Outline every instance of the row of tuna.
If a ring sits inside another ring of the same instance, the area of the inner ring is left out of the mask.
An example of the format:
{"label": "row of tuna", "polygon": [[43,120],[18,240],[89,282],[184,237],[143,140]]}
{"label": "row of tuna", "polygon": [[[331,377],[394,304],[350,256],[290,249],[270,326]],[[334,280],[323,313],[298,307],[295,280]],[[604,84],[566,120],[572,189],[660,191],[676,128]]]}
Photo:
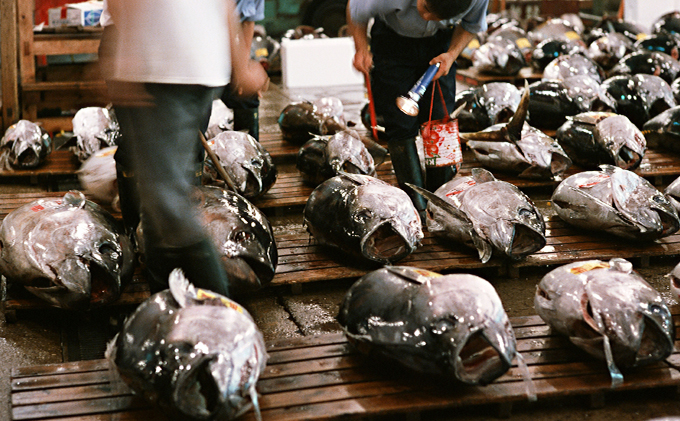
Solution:
{"label": "row of tuna", "polygon": [[[481,277],[468,274],[443,275],[418,268],[402,266],[387,266],[364,275],[349,290],[340,306],[338,319],[348,338],[362,352],[401,364],[409,370],[474,385],[485,385],[505,374],[516,360],[527,384],[526,393],[530,399],[536,397],[511,324],[500,299],[492,285]],[[534,301],[535,311],[556,333],[566,336],[574,345],[596,358],[606,361],[613,388],[623,383],[622,370],[640,367],[669,358],[674,349],[675,326],[669,309],[660,294],[632,269],[632,263],[616,257],[608,262],[596,260],[571,263],[552,270],[542,278],[537,286]]]}

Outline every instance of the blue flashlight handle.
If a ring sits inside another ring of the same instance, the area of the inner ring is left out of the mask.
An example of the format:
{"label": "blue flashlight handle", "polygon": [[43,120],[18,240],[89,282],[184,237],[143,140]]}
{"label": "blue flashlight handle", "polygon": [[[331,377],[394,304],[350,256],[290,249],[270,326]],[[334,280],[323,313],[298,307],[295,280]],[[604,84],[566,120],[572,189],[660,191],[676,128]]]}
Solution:
{"label": "blue flashlight handle", "polygon": [[422,96],[440,67],[440,63],[432,64],[411,89],[408,94],[413,94],[418,98],[422,97]]}

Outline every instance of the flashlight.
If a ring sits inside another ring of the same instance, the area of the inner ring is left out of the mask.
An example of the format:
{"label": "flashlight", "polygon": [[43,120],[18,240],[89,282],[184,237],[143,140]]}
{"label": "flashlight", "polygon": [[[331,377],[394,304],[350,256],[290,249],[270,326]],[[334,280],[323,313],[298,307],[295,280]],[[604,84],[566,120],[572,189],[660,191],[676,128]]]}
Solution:
{"label": "flashlight", "polygon": [[401,111],[410,116],[417,116],[419,110],[418,103],[424,93],[431,82],[434,76],[437,72],[440,66],[440,62],[430,66],[420,79],[415,84],[407,94],[408,95],[398,97],[396,101],[398,107]]}

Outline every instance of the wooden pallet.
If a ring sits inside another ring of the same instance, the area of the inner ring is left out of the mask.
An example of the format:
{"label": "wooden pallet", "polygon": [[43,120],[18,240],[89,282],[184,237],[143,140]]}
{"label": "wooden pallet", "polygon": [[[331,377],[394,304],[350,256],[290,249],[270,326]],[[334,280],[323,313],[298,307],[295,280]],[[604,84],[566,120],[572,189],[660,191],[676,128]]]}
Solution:
{"label": "wooden pallet", "polygon": [[473,86],[480,86],[486,83],[495,82],[508,82],[517,85],[523,85],[525,79],[530,83],[542,79],[542,73],[537,73],[530,67],[522,68],[517,75],[509,76],[505,76],[480,73],[476,67],[470,67],[466,69],[458,69],[456,72],[456,79],[461,82]]}
{"label": "wooden pallet", "polygon": [[[342,333],[278,340],[268,344],[269,363],[257,382],[263,421],[354,419],[369,416],[404,414],[418,414],[423,411],[481,405],[500,405],[502,415],[510,415],[512,403],[527,401],[526,385],[516,364],[505,374],[488,386],[469,386],[410,374],[404,369],[394,370],[394,365],[377,363],[369,357],[357,353]],[[13,368],[10,375],[11,415],[13,420],[162,420],[166,418],[119,382],[114,381],[107,360],[96,360]],[[526,362],[539,400],[577,395],[590,396],[592,401],[602,401],[605,393],[676,386],[680,383],[680,354],[677,350],[668,359],[642,368],[625,370],[623,384],[613,390],[605,362],[596,360],[576,348],[566,338],[552,334],[550,328],[537,316],[511,318],[517,341],[517,348]],[[240,419],[255,420],[251,410]],[[678,310],[674,308],[676,331],[678,327]]]}

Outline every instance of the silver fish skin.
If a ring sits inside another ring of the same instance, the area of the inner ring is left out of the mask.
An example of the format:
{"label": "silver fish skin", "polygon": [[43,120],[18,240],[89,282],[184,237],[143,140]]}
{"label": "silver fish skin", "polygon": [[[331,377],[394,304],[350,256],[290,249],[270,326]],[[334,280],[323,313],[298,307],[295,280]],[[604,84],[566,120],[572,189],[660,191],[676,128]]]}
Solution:
{"label": "silver fish skin", "polygon": [[567,20],[559,18],[552,18],[544,22],[528,32],[529,39],[536,45],[541,42],[547,39],[557,38],[560,39],[571,40],[580,38],[576,28],[574,27],[572,23]]}
{"label": "silver fish skin", "polygon": [[467,384],[482,385],[488,384],[506,372],[516,354],[516,340],[511,326],[500,299],[492,285],[478,276],[467,274],[442,275],[413,267],[389,266],[366,274],[350,288],[340,307],[338,320],[351,340],[368,347],[371,352],[397,362],[414,371],[455,379]]}
{"label": "silver fish skin", "polygon": [[[208,144],[218,158],[220,163],[234,183],[239,193],[249,199],[257,198],[267,192],[275,183],[277,176],[277,170],[269,153],[260,143],[247,133],[238,131],[225,131],[208,140]],[[211,159],[206,159],[205,174],[209,179],[210,184],[217,183],[220,178]]]}
{"label": "silver fish skin", "polygon": [[609,165],[602,165],[600,171],[585,171],[571,176],[562,181],[555,190],[552,196],[552,204],[558,216],[566,222],[577,227],[597,231],[603,231],[620,237],[651,241],[673,234],[680,228],[677,212],[665,195],[659,191],[649,182],[633,172]]}
{"label": "silver fish skin", "polygon": [[210,139],[224,131],[233,130],[233,125],[234,115],[233,111],[227,107],[221,99],[215,99],[212,104],[212,108],[207,130],[205,134],[206,139]]}
{"label": "silver fish skin", "polygon": [[543,73],[542,80],[566,80],[567,78],[579,75],[587,75],[593,78],[596,82],[601,83],[604,79],[604,72],[595,62],[583,55],[578,53],[562,55],[556,58],[546,66]]}
{"label": "silver fish skin", "polygon": [[680,300],[680,264],[676,265],[670,273],[666,275],[669,280],[670,287],[670,291],[673,296],[676,300]]}
{"label": "silver fish skin", "polygon": [[578,75],[569,77],[564,80],[564,84],[567,88],[569,96],[573,98],[575,103],[578,105],[582,112],[586,112],[591,111],[594,101],[600,96],[602,91],[600,83],[599,83],[589,75]]}
{"label": "silver fish skin", "polygon": [[675,107],[677,104],[670,86],[665,80],[658,76],[645,74],[638,74],[633,76],[633,79],[636,83],[636,87],[642,99],[644,105],[649,114],[650,119],[671,108]]}
{"label": "silver fish skin", "polygon": [[569,337],[571,342],[596,358],[607,359],[606,341],[612,353],[610,361],[614,366],[612,373],[616,373],[616,367],[637,367],[665,359],[672,353],[675,336],[675,329],[671,314],[661,295],[633,270],[631,263],[623,259],[616,258],[609,261],[591,260],[571,263],[552,270],[538,284],[534,302],[538,315],[556,331]]}
{"label": "silver fish skin", "polygon": [[82,164],[76,173],[81,184],[86,194],[92,196],[94,200],[107,205],[111,205],[113,209],[120,211],[116,166],[114,155],[117,150],[117,146],[113,146],[101,149],[93,154],[86,160]]}
{"label": "silver fish skin", "polygon": [[665,188],[664,193],[674,208],[680,213],[680,176],[674,180]]}
{"label": "silver fish skin", "polygon": [[278,257],[277,248],[272,227],[264,213],[244,197],[233,192],[212,186],[202,186],[195,191],[201,217],[207,233],[213,242],[225,268],[234,294],[241,295],[255,291],[268,284],[274,278]]}
{"label": "silver fish skin", "polygon": [[119,298],[122,286],[132,278],[134,255],[130,240],[108,212],[93,202],[86,200],[82,192],[70,191],[61,198],[39,199],[20,207],[9,213],[0,226],[0,272],[11,281],[22,285],[30,292],[54,306],[66,309],[84,310],[110,303]]}
{"label": "silver fish skin", "polygon": [[509,121],[512,116],[516,112],[521,100],[521,91],[514,85],[507,82],[491,82],[483,85],[479,88],[478,101],[486,111],[491,124],[496,124]]}
{"label": "silver fish skin", "polygon": [[47,132],[46,132],[38,125],[27,120],[20,120],[8,128],[0,141],[0,165],[2,169],[7,170],[22,168],[33,168],[37,167],[44,162],[46,158],[52,151],[52,140]]}
{"label": "silver fish skin", "polygon": [[472,168],[472,176],[457,176],[437,189],[434,194],[449,202],[455,209],[439,206],[438,202],[429,201],[427,207],[427,225],[428,231],[477,249],[481,260],[484,264],[490,259],[493,249],[512,259],[520,259],[543,248],[546,243],[544,218],[529,197],[512,184],[498,180],[488,171],[480,168]]}
{"label": "silver fish skin", "polygon": [[618,63],[621,59],[634,50],[632,41],[627,37],[621,33],[615,32],[607,33],[593,41],[587,49],[586,56],[601,66],[605,69],[609,69]]}
{"label": "silver fish skin", "polygon": [[77,111],[73,118],[73,132],[76,139],[76,146],[72,150],[80,162],[84,162],[88,158],[97,151],[103,148],[116,145],[117,141],[120,136],[120,128],[113,109],[108,107],[104,108],[100,107],[85,107]]}
{"label": "silver fish skin", "polygon": [[194,288],[183,275],[180,269],[174,269],[169,278],[169,289],[155,294],[144,302],[128,317],[121,330],[109,345],[105,356],[122,381],[151,403],[158,406],[171,420],[234,420],[253,406],[259,415],[255,385],[265,366],[268,358],[262,334],[247,311],[234,301],[213,292]]}
{"label": "silver fish skin", "polygon": [[472,54],[471,58],[473,66],[483,73],[502,75],[516,75],[522,68],[526,66],[526,61],[521,51],[515,42],[502,38],[493,38],[482,45],[476,50]]}
{"label": "silver fish skin", "polygon": [[317,184],[342,172],[375,176],[375,161],[358,133],[352,129],[347,129],[330,136],[315,136],[301,147],[298,153],[296,161],[296,167],[303,175],[306,180],[313,184]]}
{"label": "silver fish skin", "polygon": [[608,164],[615,165],[623,169],[632,170],[637,168],[641,163],[647,148],[646,136],[625,116],[609,112],[591,111],[572,116],[557,130],[556,137],[559,143],[575,163],[587,168],[595,167],[601,164]]}
{"label": "silver fish skin", "polygon": [[408,196],[403,190],[370,176],[344,173],[327,180],[316,187],[311,194],[304,209],[304,223],[312,236],[321,244],[334,247],[365,260],[382,263],[389,263],[397,261],[411,254],[416,248],[423,236],[420,217]]}
{"label": "silver fish skin", "polygon": [[647,121],[643,126],[642,131],[648,141],[650,147],[665,149],[676,152],[680,152],[680,118],[680,106],[676,106],[665,111],[653,118]]}

